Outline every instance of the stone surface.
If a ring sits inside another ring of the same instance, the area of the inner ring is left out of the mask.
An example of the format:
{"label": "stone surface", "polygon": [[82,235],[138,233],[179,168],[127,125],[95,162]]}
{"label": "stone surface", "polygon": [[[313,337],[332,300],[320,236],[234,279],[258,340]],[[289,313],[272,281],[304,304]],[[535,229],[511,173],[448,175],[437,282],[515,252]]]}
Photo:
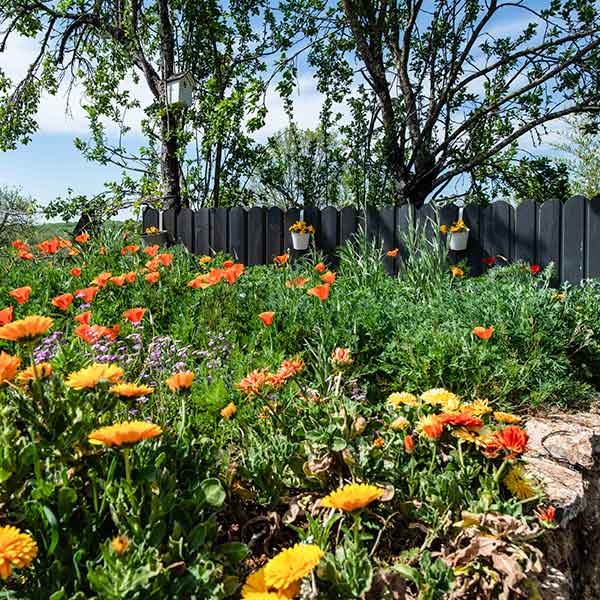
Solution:
{"label": "stone surface", "polygon": [[528,471],[540,482],[549,502],[557,508],[557,521],[560,527],[548,534],[545,552],[549,567],[543,586],[544,600],[598,600],[600,596],[600,413],[556,414],[528,418],[527,428],[530,438],[528,450],[525,456]]}

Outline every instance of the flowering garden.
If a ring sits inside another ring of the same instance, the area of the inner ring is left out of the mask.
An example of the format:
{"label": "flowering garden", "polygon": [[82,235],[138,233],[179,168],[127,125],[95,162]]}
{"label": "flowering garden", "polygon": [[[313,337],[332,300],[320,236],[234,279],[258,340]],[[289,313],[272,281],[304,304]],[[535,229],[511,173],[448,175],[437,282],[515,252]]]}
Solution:
{"label": "flowering garden", "polygon": [[291,598],[405,599],[539,597],[547,533],[560,518],[522,458],[527,449],[526,414],[547,407],[577,408],[589,402],[600,383],[600,286],[592,282],[555,291],[548,286],[551,266],[505,265],[500,257],[486,257],[484,276],[468,278],[464,268],[448,265],[430,248],[414,247],[398,279],[385,275],[381,250],[363,240],[341,249],[335,269],[312,252],[295,262],[283,254],[269,266],[247,267],[224,255],[196,257],[181,248],[143,246],[134,230],[123,229],[118,235],[47,240],[35,245],[17,239],[0,262],[0,597],[56,600],[162,598],[273,600]]}

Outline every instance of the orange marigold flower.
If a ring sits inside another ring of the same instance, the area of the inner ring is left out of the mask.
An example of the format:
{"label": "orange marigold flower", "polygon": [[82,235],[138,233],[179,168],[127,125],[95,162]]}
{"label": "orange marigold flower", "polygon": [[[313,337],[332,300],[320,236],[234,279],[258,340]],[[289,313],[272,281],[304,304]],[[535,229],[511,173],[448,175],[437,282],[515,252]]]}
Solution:
{"label": "orange marigold flower", "polygon": [[75,237],[75,241],[81,244],[87,243],[89,241],[90,237],[89,233],[83,232]]}
{"label": "orange marigold flower", "polygon": [[11,322],[13,319],[14,314],[14,310],[12,306],[10,306],[1,310],[0,311],[0,326],[2,326],[6,324]]}
{"label": "orange marigold flower", "polygon": [[129,421],[115,424],[110,426],[102,427],[89,434],[88,439],[91,444],[110,446],[118,446],[137,443],[143,440],[150,439],[158,436],[162,433],[162,429],[158,425],[144,421]]}
{"label": "orange marigold flower", "polygon": [[316,264],[314,268],[317,272],[322,273],[324,273],[326,269],[326,267],[324,263],[322,262],[320,262]]}
{"label": "orange marigold flower", "polygon": [[52,299],[51,303],[58,308],[64,311],[68,309],[68,308],[74,300],[74,296],[70,293],[64,293]]}
{"label": "orange marigold flower", "polygon": [[158,280],[160,276],[159,272],[155,271],[145,275],[145,279],[150,283],[156,283]]}
{"label": "orange marigold flower", "polygon": [[223,418],[228,419],[230,418],[236,413],[237,409],[236,405],[232,402],[231,402],[221,410],[220,413]]}
{"label": "orange marigold flower", "polygon": [[184,372],[180,372],[173,375],[166,380],[166,384],[172,391],[176,391],[191,388],[195,375],[192,371],[185,371]]}
{"label": "orange marigold flower", "polygon": [[274,260],[275,264],[280,266],[286,264],[289,260],[289,254],[285,253],[281,255],[275,256],[273,260]]}
{"label": "orange marigold flower", "polygon": [[75,277],[79,277],[80,276],[82,271],[81,268],[77,267],[74,267],[70,270],[70,274]]}
{"label": "orange marigold flower", "polygon": [[33,538],[28,534],[21,531],[13,526],[2,526],[0,529],[0,578],[5,579],[11,576],[13,566],[20,569],[29,567],[37,555],[38,551],[37,545]]}
{"label": "orange marigold flower", "polygon": [[90,320],[91,316],[91,311],[85,311],[75,316],[74,319],[80,323],[85,325],[89,325]]}
{"label": "orange marigold flower", "polygon": [[82,299],[86,303],[91,303],[94,299],[100,288],[98,287],[90,287],[86,288],[75,290],[75,297]]}
{"label": "orange marigold flower", "polygon": [[336,273],[334,272],[328,271],[322,275],[321,276],[321,280],[325,283],[330,285],[334,283],[336,279]]}
{"label": "orange marigold flower", "polygon": [[498,456],[499,452],[503,451],[507,452],[506,459],[512,459],[521,454],[525,451],[529,440],[528,433],[522,428],[515,426],[508,426],[501,430],[495,432],[491,440],[486,445],[483,451],[486,456],[490,458],[494,458]]}
{"label": "orange marigold flower", "polygon": [[420,418],[416,428],[430,439],[438,439],[442,434],[444,430],[444,423],[439,415],[429,415]]}
{"label": "orange marigold flower", "polygon": [[235,387],[248,396],[249,398],[255,395],[260,395],[264,386],[269,383],[270,375],[265,368],[260,370],[256,369],[250,373],[239,382]]}
{"label": "orange marigold flower", "polygon": [[271,311],[267,311],[259,314],[258,316],[263,323],[265,327],[271,326],[273,322],[273,320],[275,313]]}
{"label": "orange marigold flower", "polygon": [[481,326],[473,327],[472,334],[479,338],[483,340],[487,340],[491,338],[495,327],[491,326],[487,328]]}
{"label": "orange marigold flower", "polygon": [[169,253],[163,253],[158,256],[159,260],[163,266],[167,267],[172,263],[173,259],[173,254]]}
{"label": "orange marigold flower", "polygon": [[26,342],[34,340],[48,331],[53,326],[53,320],[49,317],[33,315],[20,320],[17,320],[0,327],[0,339],[18,342]]}
{"label": "orange marigold flower", "polygon": [[25,385],[36,379],[36,374],[38,379],[48,379],[52,373],[52,367],[50,363],[44,362],[40,362],[35,365],[35,372],[32,364],[18,374],[17,380],[21,385]]}
{"label": "orange marigold flower", "polygon": [[267,382],[276,387],[283,385],[288,379],[292,377],[303,369],[305,365],[304,360],[297,356],[293,359],[286,359],[281,363],[280,367],[276,373],[267,375]]}
{"label": "orange marigold flower", "polygon": [[115,383],[123,377],[124,373],[122,368],[113,364],[103,364],[95,363],[87,367],[83,368],[76,372],[70,374],[65,382],[66,386],[76,390],[91,389],[95,388],[99,383]]}
{"label": "orange marigold flower", "polygon": [[327,300],[330,290],[330,284],[325,283],[314,287],[307,290],[307,295],[312,295],[318,298],[322,301]]}
{"label": "orange marigold flower", "polygon": [[383,495],[383,489],[373,485],[352,483],[354,484],[348,484],[331,493],[321,500],[322,507],[340,509],[349,512],[354,510],[363,508]]}
{"label": "orange marigold flower", "polygon": [[128,310],[123,313],[124,318],[130,321],[131,323],[135,324],[140,323],[147,309],[139,307],[137,307]]}
{"label": "orange marigold flower", "polygon": [[351,353],[350,349],[346,348],[342,348],[338,347],[332,352],[331,359],[332,363],[337,366],[346,366],[350,365],[354,362]]}
{"label": "orange marigold flower", "polygon": [[13,356],[2,351],[0,354],[0,385],[7,383],[13,380],[21,363],[21,359],[19,357]]}
{"label": "orange marigold flower", "polygon": [[463,276],[464,276],[464,272],[460,267],[456,266],[452,266],[450,269],[451,273],[452,273],[453,277],[459,278]]}
{"label": "orange marigold flower", "polygon": [[122,535],[120,535],[114,538],[113,538],[111,542],[111,546],[114,552],[119,556],[123,555],[130,547],[130,542],[128,538]]}
{"label": "orange marigold flower", "polygon": [[407,453],[411,454],[413,453],[415,448],[415,444],[414,439],[412,435],[407,435],[404,439],[404,448]]}
{"label": "orange marigold flower", "polygon": [[380,437],[377,437],[373,442],[373,446],[377,447],[378,448],[382,447],[385,445],[385,441],[384,438]]}
{"label": "orange marigold flower", "polygon": [[107,390],[111,393],[118,395],[122,397],[133,398],[152,394],[154,390],[152,387],[145,385],[141,385],[129,383],[119,383],[112,386]]}
{"label": "orange marigold flower", "polygon": [[316,567],[324,555],[323,550],[317,546],[312,544],[296,544],[295,546],[282,551],[272,558],[264,567],[264,576],[267,586],[280,590],[284,590],[305,577]]}
{"label": "orange marigold flower", "polygon": [[397,256],[399,252],[399,249],[397,248],[393,248],[395,249],[388,250],[386,254],[387,254],[388,257],[392,257],[393,258]]}
{"label": "orange marigold flower", "polygon": [[470,428],[479,428],[483,426],[483,421],[479,418],[469,413],[463,413],[453,414],[441,414],[439,417],[443,425],[460,426]]}
{"label": "orange marigold flower", "polygon": [[27,302],[31,293],[32,289],[30,286],[25,286],[23,287],[17,288],[9,292],[9,295],[16,300],[18,304],[22,305]]}

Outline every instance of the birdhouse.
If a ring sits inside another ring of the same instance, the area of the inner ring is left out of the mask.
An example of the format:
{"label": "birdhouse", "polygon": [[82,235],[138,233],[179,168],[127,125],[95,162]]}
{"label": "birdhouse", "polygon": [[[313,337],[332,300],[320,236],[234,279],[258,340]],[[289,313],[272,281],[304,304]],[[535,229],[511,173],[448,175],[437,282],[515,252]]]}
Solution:
{"label": "birdhouse", "polygon": [[188,106],[192,105],[192,98],[194,86],[194,80],[192,76],[189,72],[184,73],[171,76],[167,81],[167,100],[169,104],[179,103]]}

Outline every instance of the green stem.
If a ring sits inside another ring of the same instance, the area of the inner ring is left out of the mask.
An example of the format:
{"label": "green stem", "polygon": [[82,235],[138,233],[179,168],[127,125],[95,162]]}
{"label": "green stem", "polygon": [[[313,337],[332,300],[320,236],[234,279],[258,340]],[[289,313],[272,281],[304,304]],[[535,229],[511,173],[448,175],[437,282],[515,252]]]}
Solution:
{"label": "green stem", "polygon": [[124,448],[123,453],[126,478],[126,479],[130,487],[131,487],[131,470],[129,458],[129,448]]}

